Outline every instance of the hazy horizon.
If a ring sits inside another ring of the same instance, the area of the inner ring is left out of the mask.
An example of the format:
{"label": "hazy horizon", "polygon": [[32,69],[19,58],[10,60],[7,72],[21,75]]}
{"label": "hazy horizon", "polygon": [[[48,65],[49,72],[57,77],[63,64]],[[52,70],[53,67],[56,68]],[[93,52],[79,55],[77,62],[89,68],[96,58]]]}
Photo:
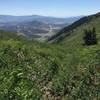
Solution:
{"label": "hazy horizon", "polygon": [[[40,15],[6,15],[8,14],[1,15],[0,13],[0,16],[9,16],[18,17],[22,17],[35,16],[47,17],[56,18],[72,18],[77,17],[75,18],[83,16],[81,17],[85,16],[89,16],[87,15],[80,15],[76,16],[78,15],[74,16],[60,16],[62,17],[58,16],[52,16]],[[91,14],[90,13],[90,15],[91,15]]]}
{"label": "hazy horizon", "polygon": [[63,18],[67,17],[82,16],[94,14],[98,12],[100,12],[100,1],[94,0],[96,1],[88,0],[69,0],[71,1],[67,0],[34,0],[36,1],[32,0],[27,1],[29,0],[0,0],[0,15],[6,15],[19,16],[23,16],[38,15],[42,16],[59,17],[63,17]]}

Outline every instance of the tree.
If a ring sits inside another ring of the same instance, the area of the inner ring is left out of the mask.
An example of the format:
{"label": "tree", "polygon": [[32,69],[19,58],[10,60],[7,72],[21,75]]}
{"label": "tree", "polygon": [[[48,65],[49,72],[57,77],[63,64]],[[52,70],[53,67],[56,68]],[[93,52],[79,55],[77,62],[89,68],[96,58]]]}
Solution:
{"label": "tree", "polygon": [[84,39],[85,45],[92,45],[97,44],[96,31],[96,30],[94,26],[92,30],[84,30],[84,33],[85,35],[83,39]]}

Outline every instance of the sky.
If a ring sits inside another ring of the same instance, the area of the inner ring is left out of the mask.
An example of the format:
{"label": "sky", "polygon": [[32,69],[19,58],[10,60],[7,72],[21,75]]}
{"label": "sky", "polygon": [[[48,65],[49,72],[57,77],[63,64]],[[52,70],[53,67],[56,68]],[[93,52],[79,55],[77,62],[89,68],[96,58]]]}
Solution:
{"label": "sky", "polygon": [[99,12],[100,12],[100,0],[0,0],[0,15],[14,15],[18,16],[25,15],[41,15],[46,16],[63,17],[69,17],[73,16],[88,15],[93,14]]}

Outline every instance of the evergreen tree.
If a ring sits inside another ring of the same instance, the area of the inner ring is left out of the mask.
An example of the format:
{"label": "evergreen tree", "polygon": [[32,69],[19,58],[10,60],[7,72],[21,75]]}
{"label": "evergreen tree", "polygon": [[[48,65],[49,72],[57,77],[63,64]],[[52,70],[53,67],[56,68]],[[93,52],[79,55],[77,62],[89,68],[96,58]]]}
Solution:
{"label": "evergreen tree", "polygon": [[84,39],[85,45],[92,45],[97,44],[96,31],[95,27],[94,26],[92,30],[84,30],[85,35],[83,39]]}

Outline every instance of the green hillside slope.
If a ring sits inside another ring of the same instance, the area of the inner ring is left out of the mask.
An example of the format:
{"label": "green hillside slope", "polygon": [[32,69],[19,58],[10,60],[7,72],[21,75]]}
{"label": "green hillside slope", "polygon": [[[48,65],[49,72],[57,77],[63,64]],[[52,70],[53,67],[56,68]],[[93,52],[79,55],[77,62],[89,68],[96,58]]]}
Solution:
{"label": "green hillside slope", "polygon": [[82,40],[84,33],[84,29],[92,29],[94,26],[96,28],[96,32],[98,40],[99,42],[100,40],[100,17],[92,19],[89,23],[85,23],[73,30],[72,34],[68,37],[66,37],[61,41],[61,45],[63,43],[65,45],[66,45],[66,41],[68,45],[68,42],[70,42],[70,44],[74,45],[77,46],[75,45],[80,46],[83,42],[83,40]]}
{"label": "green hillside slope", "polygon": [[84,17],[77,21],[71,25],[70,25],[67,27],[66,27],[59,32],[55,35],[51,37],[48,41],[51,42],[58,42],[62,40],[66,37],[70,38],[72,36],[75,34],[76,37],[77,37],[76,33],[77,34],[79,35],[80,33],[82,36],[82,31],[83,33],[84,29],[93,28],[91,27],[96,27],[97,34],[99,31],[100,33],[99,25],[100,27],[100,13],[98,13],[93,15],[85,17]]}
{"label": "green hillside slope", "polygon": [[[11,37],[9,32],[8,36],[10,38],[4,39],[6,38],[0,38],[0,100],[99,100],[100,98],[100,80],[99,82],[100,74],[100,28],[99,30],[100,24],[100,19],[98,16],[95,20],[95,18],[88,23],[83,24],[73,30],[73,34],[65,38],[57,44],[46,44],[30,41],[23,39],[19,39],[17,36],[17,39]],[[83,34],[83,29],[86,28],[93,27],[91,26],[95,26],[98,35],[98,43],[97,45],[89,46],[82,46],[83,42],[82,38]],[[6,37],[6,35],[5,31],[1,33],[5,35]]]}

